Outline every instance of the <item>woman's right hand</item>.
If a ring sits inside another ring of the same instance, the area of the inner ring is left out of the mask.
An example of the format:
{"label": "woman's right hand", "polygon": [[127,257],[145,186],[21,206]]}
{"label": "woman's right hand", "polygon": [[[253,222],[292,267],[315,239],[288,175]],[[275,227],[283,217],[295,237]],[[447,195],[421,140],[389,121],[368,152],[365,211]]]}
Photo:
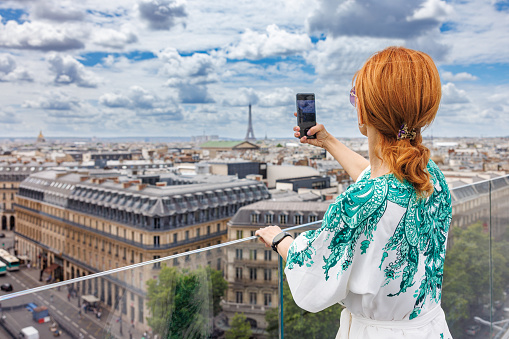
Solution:
{"label": "woman's right hand", "polygon": [[[296,126],[292,129],[295,131],[294,136],[297,138],[299,138],[301,143],[307,143],[318,147],[325,148],[326,143],[329,137],[329,133],[325,129],[324,125],[318,124],[308,130],[308,134],[311,135],[315,134],[316,139],[308,139],[307,136],[300,136],[300,127]],[[297,112],[293,114],[297,117]]]}

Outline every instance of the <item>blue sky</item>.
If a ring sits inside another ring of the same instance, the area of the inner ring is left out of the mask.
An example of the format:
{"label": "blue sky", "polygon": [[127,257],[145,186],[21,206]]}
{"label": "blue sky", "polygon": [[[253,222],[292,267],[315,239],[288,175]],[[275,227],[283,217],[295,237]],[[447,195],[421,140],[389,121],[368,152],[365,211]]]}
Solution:
{"label": "blue sky", "polygon": [[294,123],[295,93],[315,92],[318,120],[337,137],[359,137],[355,110],[349,105],[348,95],[354,73],[370,55],[388,46],[399,45],[424,51],[433,57],[441,74],[443,98],[435,124],[424,134],[438,136],[509,136],[509,45],[506,40],[509,29],[509,1],[374,0],[352,1],[320,0],[236,1],[232,7],[232,1],[114,0],[107,1],[32,0],[0,2],[0,89],[3,101],[0,110],[0,125],[6,137],[36,136],[41,129],[46,136],[116,137],[121,136],[191,136],[209,134],[242,139],[246,134],[248,105],[252,103],[255,137],[291,137]]}

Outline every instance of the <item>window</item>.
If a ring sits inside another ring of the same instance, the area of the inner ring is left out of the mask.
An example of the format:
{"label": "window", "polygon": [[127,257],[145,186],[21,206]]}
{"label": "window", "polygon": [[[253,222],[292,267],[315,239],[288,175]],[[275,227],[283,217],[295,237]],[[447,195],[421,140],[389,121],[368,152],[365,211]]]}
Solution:
{"label": "window", "polygon": [[265,251],[264,256],[264,260],[267,261],[271,261],[272,259],[272,251],[270,250],[265,250],[264,253]]}
{"label": "window", "polygon": [[267,213],[269,214],[265,214],[265,222],[266,224],[270,224],[273,223],[274,215],[271,213]]}
{"label": "window", "polygon": [[143,298],[144,297],[140,296],[138,298],[138,321],[139,323],[143,323],[144,319],[143,308]]}
{"label": "window", "polygon": [[264,296],[264,305],[267,306],[272,306],[272,295],[269,293],[265,293]]}
{"label": "window", "polygon": [[317,220],[317,216],[315,215],[309,215],[308,220],[309,218],[309,222],[315,222]]}
{"label": "window", "polygon": [[220,223],[218,223],[217,226],[217,232],[220,232]]}
{"label": "window", "polygon": [[294,216],[294,224],[298,225],[302,224],[302,215],[298,214]]}
{"label": "window", "polygon": [[[153,269],[160,269],[161,267],[161,262],[157,262],[153,264]],[[154,258],[152,259],[158,259],[161,257],[157,255],[152,257]]]}
{"label": "window", "polygon": [[236,231],[237,235],[237,239],[242,239],[243,237],[243,232],[242,230],[238,230]]}
{"label": "window", "polygon": [[259,215],[258,213],[255,213],[251,214],[251,223],[254,224],[258,223],[259,221]]}
{"label": "window", "polygon": [[188,240],[189,238],[189,231],[185,231],[185,240]]}
{"label": "window", "polygon": [[257,250],[250,250],[250,253],[249,254],[250,260],[257,260]]}
{"label": "window", "polygon": [[257,303],[257,293],[253,292],[250,292],[250,304],[252,305],[256,305]]}
{"label": "window", "polygon": [[211,227],[209,224],[207,227],[207,234],[210,234],[211,232]]}
{"label": "window", "polygon": [[283,225],[287,223],[288,219],[288,215],[286,214],[280,214],[279,217],[279,223]]}
{"label": "window", "polygon": [[159,247],[160,245],[160,236],[155,236],[153,237],[154,241],[154,247]]}
{"label": "window", "polygon": [[257,269],[255,268],[249,268],[250,274],[250,280],[257,280]]}
{"label": "window", "polygon": [[270,269],[264,269],[264,280],[267,281],[271,281],[272,279],[272,270]]}
{"label": "window", "polygon": [[196,237],[200,237],[200,235],[201,231],[200,233],[201,229],[199,228],[197,229],[196,230]]}
{"label": "window", "polygon": [[238,279],[242,279],[242,277],[243,269],[241,267],[237,267],[236,270],[236,278]]}
{"label": "window", "polygon": [[243,292],[237,291],[236,294],[236,302],[240,304],[244,303],[243,302]]}
{"label": "window", "polygon": [[177,233],[173,234],[173,242],[176,243],[177,241]]}
{"label": "window", "polygon": [[243,250],[238,248],[236,250],[236,254],[235,258],[238,259],[242,259],[243,255]]}
{"label": "window", "polygon": [[161,223],[160,218],[154,218],[154,228],[156,229],[160,229]]}

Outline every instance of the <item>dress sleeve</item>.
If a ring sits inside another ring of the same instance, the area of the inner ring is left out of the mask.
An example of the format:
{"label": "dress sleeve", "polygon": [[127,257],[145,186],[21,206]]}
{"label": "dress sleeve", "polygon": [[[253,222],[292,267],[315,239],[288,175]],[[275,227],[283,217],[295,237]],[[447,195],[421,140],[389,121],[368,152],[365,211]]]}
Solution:
{"label": "dress sleeve", "polygon": [[360,276],[354,272],[356,268],[362,269],[364,260],[373,261],[372,253],[366,253],[371,241],[378,222],[385,211],[387,190],[386,182],[376,184],[368,180],[360,180],[339,196],[335,202],[329,206],[320,228],[302,233],[293,241],[288,253],[285,272],[293,297],[298,306],[310,312],[317,312],[342,301],[351,289],[351,276]]}

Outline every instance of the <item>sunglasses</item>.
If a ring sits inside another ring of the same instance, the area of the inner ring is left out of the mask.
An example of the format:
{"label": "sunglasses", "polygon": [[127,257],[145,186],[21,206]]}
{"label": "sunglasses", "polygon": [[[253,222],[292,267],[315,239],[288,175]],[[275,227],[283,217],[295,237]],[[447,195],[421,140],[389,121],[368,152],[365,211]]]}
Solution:
{"label": "sunglasses", "polygon": [[356,100],[357,96],[355,91],[355,87],[353,87],[350,92],[350,102],[355,108],[356,106]]}

